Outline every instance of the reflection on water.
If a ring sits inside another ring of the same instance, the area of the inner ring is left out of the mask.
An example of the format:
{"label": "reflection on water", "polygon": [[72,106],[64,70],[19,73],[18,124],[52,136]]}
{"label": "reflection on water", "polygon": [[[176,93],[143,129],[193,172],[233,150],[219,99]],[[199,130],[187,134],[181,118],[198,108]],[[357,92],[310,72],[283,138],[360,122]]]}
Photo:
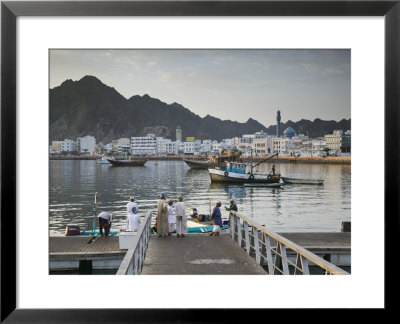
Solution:
{"label": "reflection on water", "polygon": [[[124,227],[126,215],[125,208],[130,195],[134,195],[139,205],[139,212],[143,216],[147,210],[156,211],[156,202],[160,193],[165,192],[168,199],[176,200],[180,194],[184,197],[187,213],[191,207],[196,207],[200,213],[208,214],[217,200],[222,200],[222,206],[228,206],[230,197],[236,200],[240,213],[273,230],[283,232],[310,231],[340,231],[341,221],[350,221],[351,207],[351,178],[349,165],[298,164],[284,164],[276,165],[276,171],[287,177],[324,179],[324,185],[285,185],[279,188],[257,187],[248,187],[238,184],[211,183],[208,170],[192,170],[182,161],[148,161],[145,167],[114,167],[107,165],[99,165],[94,161],[69,161],[51,160],[49,165],[50,179],[49,198],[50,234],[62,234],[69,223],[79,224],[83,228],[92,223],[94,195],[98,191],[98,213],[104,209],[114,214],[113,228]],[[258,166],[258,172],[269,172],[272,163],[264,163]],[[223,216],[227,217],[227,211],[222,207]]]}

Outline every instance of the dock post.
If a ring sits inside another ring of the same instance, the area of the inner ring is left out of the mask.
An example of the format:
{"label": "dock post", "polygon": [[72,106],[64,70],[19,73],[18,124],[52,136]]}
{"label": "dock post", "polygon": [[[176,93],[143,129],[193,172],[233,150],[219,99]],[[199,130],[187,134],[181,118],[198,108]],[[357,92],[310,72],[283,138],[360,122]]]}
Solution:
{"label": "dock post", "polygon": [[259,233],[257,228],[253,227],[252,229],[254,238],[254,247],[256,256],[256,260],[257,264],[261,264],[261,260],[259,244]]}
{"label": "dock post", "polygon": [[243,223],[245,238],[246,250],[249,255],[250,255],[250,245],[249,236],[248,227],[248,223],[244,221]]}
{"label": "dock post", "polygon": [[240,222],[240,218],[237,218],[237,229],[238,241],[239,247],[242,247],[242,234]]}
{"label": "dock post", "polygon": [[270,240],[269,236],[264,233],[263,234],[267,256],[267,261],[269,274],[274,274],[274,270],[272,256],[272,252]]}

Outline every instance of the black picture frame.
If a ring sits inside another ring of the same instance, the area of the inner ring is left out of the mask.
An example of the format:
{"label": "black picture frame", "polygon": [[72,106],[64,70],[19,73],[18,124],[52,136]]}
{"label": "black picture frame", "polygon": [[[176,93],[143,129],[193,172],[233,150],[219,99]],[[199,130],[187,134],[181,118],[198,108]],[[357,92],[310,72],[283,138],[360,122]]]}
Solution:
{"label": "black picture frame", "polygon": [[[16,309],[16,302],[16,201],[17,179],[16,166],[17,160],[16,151],[16,68],[17,40],[16,19],[20,16],[383,16],[385,20],[385,144],[384,169],[385,194],[385,309],[391,309],[396,301],[389,298],[390,294],[388,290],[397,286],[396,269],[390,269],[389,256],[395,256],[394,246],[390,242],[391,237],[398,235],[400,225],[399,218],[399,142],[400,64],[400,0],[388,1],[320,1],[284,1],[169,1],[164,1],[5,1],[1,2],[1,322],[10,323],[60,323],[115,322],[119,323],[138,322],[216,322],[236,315],[238,310],[222,309],[211,313],[193,309],[182,309],[178,311],[170,309],[135,309]],[[383,170],[376,170],[371,165],[371,171],[381,175]],[[371,259],[368,266],[364,271],[372,271]]]}

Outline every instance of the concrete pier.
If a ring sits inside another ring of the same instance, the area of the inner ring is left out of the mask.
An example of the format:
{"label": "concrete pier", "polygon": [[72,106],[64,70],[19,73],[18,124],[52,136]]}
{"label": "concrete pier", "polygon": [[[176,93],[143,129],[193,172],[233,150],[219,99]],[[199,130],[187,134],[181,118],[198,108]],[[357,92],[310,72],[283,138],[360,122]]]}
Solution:
{"label": "concrete pier", "polygon": [[201,274],[216,275],[238,274],[255,275],[266,275],[266,271],[247,255],[245,251],[237,246],[227,234],[223,234],[211,237],[207,234],[191,234],[179,239],[175,236],[163,238],[156,236],[151,237],[148,249],[142,271],[142,275],[197,275]]}
{"label": "concrete pier", "polygon": [[[210,237],[208,233],[196,234],[188,234],[183,238],[178,238],[174,235],[166,238],[160,238],[156,235],[151,235],[142,270],[142,274],[154,274],[159,275],[176,274],[180,275],[187,274],[225,275],[230,274],[266,274],[265,270],[236,243],[231,238],[226,230],[226,234],[222,234],[218,237]],[[117,271],[127,251],[119,248],[119,236],[100,237],[80,236],[51,236],[49,240],[49,257],[50,271],[54,272],[61,271],[77,271],[84,266],[88,266],[93,270],[113,270]],[[351,266],[351,232],[341,232],[323,233],[278,233],[286,238],[338,266]]]}

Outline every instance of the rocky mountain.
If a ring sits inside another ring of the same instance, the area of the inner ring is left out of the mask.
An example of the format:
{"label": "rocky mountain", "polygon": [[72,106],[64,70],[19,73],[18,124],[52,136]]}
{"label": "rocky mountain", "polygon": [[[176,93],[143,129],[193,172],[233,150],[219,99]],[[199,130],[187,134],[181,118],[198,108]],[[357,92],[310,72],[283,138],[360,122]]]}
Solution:
{"label": "rocky mountain", "polygon": [[[119,94],[115,89],[104,84],[94,76],[86,76],[78,81],[67,80],[57,87],[50,89],[49,98],[50,108],[49,119],[49,141],[55,140],[74,139],[87,135],[93,135],[97,141],[108,143],[121,137],[144,136],[151,133],[175,140],[175,131],[177,126],[181,125],[183,138],[190,136],[199,139],[213,139],[220,140],[257,132],[261,130],[270,134],[276,134],[276,125],[268,128],[250,117],[246,123],[241,123],[229,120],[222,120],[209,115],[203,118],[195,114],[188,109],[177,103],[167,104],[146,94],[142,96],[136,95],[128,99]],[[313,122],[305,120],[294,123],[290,121],[282,125],[282,131],[288,126],[292,127],[299,133],[303,133],[312,136],[322,136],[335,129],[350,129],[350,120],[343,120],[338,123],[334,121],[324,121],[317,119]]]}

